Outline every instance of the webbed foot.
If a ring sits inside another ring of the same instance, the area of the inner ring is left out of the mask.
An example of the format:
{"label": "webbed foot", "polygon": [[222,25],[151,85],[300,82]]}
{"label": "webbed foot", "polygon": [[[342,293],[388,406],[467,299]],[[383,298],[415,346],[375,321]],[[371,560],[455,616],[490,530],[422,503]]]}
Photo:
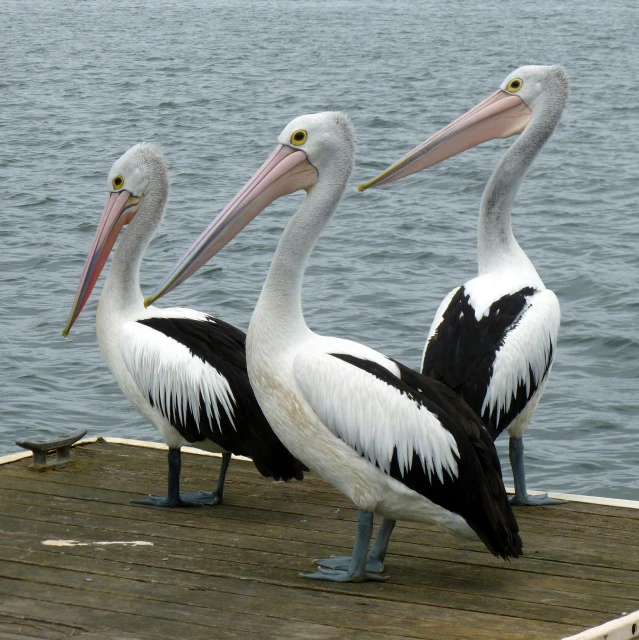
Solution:
{"label": "webbed foot", "polygon": [[168,455],[168,493],[167,497],[150,495],[144,500],[131,500],[131,503],[152,506],[173,508],[192,507],[197,507],[205,505],[216,505],[222,502],[225,476],[231,459],[231,453],[224,453],[216,490],[212,492],[204,491],[185,493],[179,491],[181,464],[181,453],[179,448],[169,448]]}
{"label": "webbed foot", "polygon": [[[323,568],[333,569],[343,571],[347,571],[351,565],[352,558],[347,556],[334,556],[329,558],[314,560],[314,562]],[[381,573],[384,569],[384,565],[381,560],[368,557],[366,564],[366,572]]]}
{"label": "webbed foot", "polygon": [[320,567],[318,572],[303,574],[299,576],[309,579],[339,582],[351,582],[380,581],[384,581],[388,580],[388,576],[383,576],[378,573],[365,572],[362,574],[354,574],[349,570],[345,571],[332,569],[325,569]]}
{"label": "webbed foot", "polygon": [[191,507],[200,507],[204,503],[199,503],[185,498],[188,494],[182,494],[179,496],[175,497],[155,496],[149,495],[147,499],[140,500],[132,499],[131,503],[151,506],[172,508]]}
{"label": "webbed foot", "polygon": [[184,500],[200,505],[214,506],[223,502],[223,498],[220,492],[216,491],[202,491],[190,493],[182,493],[180,497]]}
{"label": "webbed foot", "polygon": [[512,506],[546,506],[551,505],[566,504],[568,501],[548,497],[547,493],[544,494],[531,496],[527,494],[522,495],[516,494],[508,500]]}

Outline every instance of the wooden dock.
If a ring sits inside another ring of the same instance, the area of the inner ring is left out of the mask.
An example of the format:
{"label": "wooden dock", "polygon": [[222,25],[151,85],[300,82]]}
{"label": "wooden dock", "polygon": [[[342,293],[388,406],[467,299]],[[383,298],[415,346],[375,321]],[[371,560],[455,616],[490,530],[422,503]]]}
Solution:
{"label": "wooden dock", "polygon": [[[27,458],[0,465],[0,638],[161,639],[209,640],[275,638],[393,640],[412,638],[511,640],[523,638],[562,639],[639,609],[639,510],[573,502],[563,506],[517,509],[526,557],[509,563],[495,559],[479,544],[465,541],[419,524],[399,523],[393,535],[386,564],[389,582],[342,585],[304,580],[298,573],[313,570],[312,559],[349,551],[355,535],[356,510],[326,482],[311,473],[304,483],[274,483],[261,477],[251,463],[237,460],[231,464],[224,505],[182,510],[161,509],[131,505],[129,499],[166,490],[166,453],[160,450],[100,442],[75,447],[72,462],[67,468],[41,473],[29,471]],[[183,457],[183,489],[213,488],[219,466],[218,458],[187,454]],[[631,638],[636,628],[614,638]]]}

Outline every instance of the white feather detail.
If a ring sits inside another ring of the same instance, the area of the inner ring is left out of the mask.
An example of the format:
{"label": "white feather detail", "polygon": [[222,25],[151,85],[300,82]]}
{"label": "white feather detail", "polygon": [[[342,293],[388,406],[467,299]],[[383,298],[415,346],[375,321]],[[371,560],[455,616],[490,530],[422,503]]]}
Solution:
{"label": "white feather detail", "polygon": [[215,322],[215,318],[209,315],[199,311],[187,308],[175,307],[161,308],[150,306],[146,309],[146,313],[139,318],[143,319],[148,317],[161,318],[189,319],[193,320]]}
{"label": "white feather detail", "polygon": [[371,361],[380,365],[386,369],[396,377],[401,378],[400,370],[397,364],[389,358],[381,353],[367,346],[350,340],[333,337],[323,336],[314,336],[320,352],[328,354],[343,354]]}
{"label": "white feather detail", "polygon": [[490,417],[496,412],[498,426],[502,411],[507,412],[516,394],[518,386],[525,385],[528,395],[533,381],[538,387],[542,381],[551,345],[555,353],[560,323],[560,308],[558,299],[552,291],[545,289],[532,295],[526,299],[526,304],[514,327],[507,332],[503,345],[498,350],[493,366],[493,372],[481,410],[482,416],[488,407]]}
{"label": "white feather detail", "polygon": [[438,308],[430,328],[428,335],[422,354],[422,368],[425,358],[425,357],[429,342],[439,327],[443,319],[444,314],[453,298],[461,287],[458,287],[454,289],[443,299]]}
{"label": "white feather detail", "polygon": [[522,274],[516,270],[505,270],[492,272],[476,277],[463,284],[465,292],[469,297],[469,303],[475,311],[475,316],[477,321],[488,315],[491,305],[496,301],[507,295],[511,295],[526,287],[531,287],[540,291],[546,288],[536,272]]}
{"label": "white feather detail", "polygon": [[[442,483],[446,472],[453,478],[457,477],[459,452],[454,436],[443,427],[435,415],[400,391],[367,372],[327,354],[322,343],[322,350],[304,349],[299,351],[294,360],[294,375],[303,395],[319,418],[329,430],[360,454],[389,475],[394,449],[402,475],[411,469],[413,454],[417,455],[430,480],[434,472]],[[340,353],[362,357],[345,348],[349,341],[342,341]]]}
{"label": "white feather detail", "polygon": [[[213,429],[213,419],[221,431],[220,405],[234,427],[234,411],[235,399],[228,381],[220,372],[200,358],[193,355],[186,346],[158,331],[137,322],[128,322],[121,327],[120,348],[126,367],[143,395],[151,398],[152,402],[171,421],[177,418],[184,424],[190,408],[199,429],[200,415],[200,396],[204,401],[209,424]],[[193,319],[206,319],[206,315],[191,312],[204,318],[189,316]],[[181,313],[162,317],[185,317]]]}

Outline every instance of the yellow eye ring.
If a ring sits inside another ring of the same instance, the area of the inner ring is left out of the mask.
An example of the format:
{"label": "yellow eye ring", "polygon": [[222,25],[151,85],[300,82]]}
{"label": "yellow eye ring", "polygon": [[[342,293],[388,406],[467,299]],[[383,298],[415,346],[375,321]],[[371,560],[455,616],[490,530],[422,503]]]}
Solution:
{"label": "yellow eye ring", "polygon": [[506,87],[506,90],[512,93],[516,93],[517,92],[522,88],[523,84],[523,80],[520,78],[515,78],[510,81]]}
{"label": "yellow eye ring", "polygon": [[307,140],[307,132],[301,129],[294,132],[291,137],[291,144],[295,146],[299,146],[304,144]]}
{"label": "yellow eye ring", "polygon": [[118,175],[114,177],[112,181],[112,185],[115,190],[119,190],[123,188],[124,184],[124,178],[120,175]]}

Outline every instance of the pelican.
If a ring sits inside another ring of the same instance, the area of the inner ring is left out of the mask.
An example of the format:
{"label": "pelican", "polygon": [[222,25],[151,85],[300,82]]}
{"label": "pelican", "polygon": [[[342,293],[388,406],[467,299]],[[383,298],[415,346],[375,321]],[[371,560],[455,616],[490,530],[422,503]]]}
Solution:
{"label": "pelican", "polygon": [[[338,582],[379,580],[391,532],[397,519],[433,523],[446,530],[481,540],[493,554],[505,558],[520,556],[522,548],[518,527],[503,486],[499,462],[490,435],[462,399],[445,387],[356,342],[314,334],[305,323],[301,302],[302,281],[308,258],[323,228],[337,208],[352,171],[355,153],[355,133],[348,117],[342,113],[329,112],[298,117],[283,130],[273,153],[181,259],[144,303],[150,303],[188,278],[270,203],[277,198],[303,188],[307,193],[302,205],[289,222],[280,241],[247,333],[247,364],[250,380],[258,401],[274,430],[294,455],[340,490],[358,506],[358,530],[352,557],[318,560],[319,570],[304,577]],[[368,555],[375,511],[384,518],[374,546]]]}
{"label": "pelican", "polygon": [[495,93],[421,144],[370,182],[359,186],[359,190],[389,183],[424,169],[488,140],[521,134],[496,167],[483,193],[478,224],[478,276],[451,291],[440,304],[428,334],[422,361],[422,373],[443,382],[464,398],[496,438],[507,429],[509,434],[509,454],[515,485],[514,505],[545,505],[563,503],[545,495],[529,496],[526,487],[523,437],[546,385],[556,351],[560,320],[560,307],[556,295],[545,287],[535,268],[516,240],[511,227],[511,213],[514,200],[525,173],[558,124],[568,96],[568,77],[561,66],[523,66],[511,73]]}
{"label": "pelican", "polygon": [[[303,467],[286,449],[274,434],[258,405],[249,383],[246,369],[245,334],[231,325],[204,313],[182,308],[145,308],[139,284],[139,269],[144,253],[162,219],[169,191],[168,169],[158,149],[150,144],[137,144],[114,163],[109,173],[107,202],[85,264],[67,325],[62,334],[66,337],[87,301],[120,232],[128,225],[116,250],[97,310],[97,338],[103,357],[123,392],[137,411],[159,430],[168,448],[168,493],[166,497],[150,496],[134,503],[165,507],[213,505],[222,501],[226,473],[233,453],[251,457],[262,475],[279,479],[303,478]],[[180,493],[181,446],[187,444],[222,453],[222,464],[216,489],[212,492]]]}

